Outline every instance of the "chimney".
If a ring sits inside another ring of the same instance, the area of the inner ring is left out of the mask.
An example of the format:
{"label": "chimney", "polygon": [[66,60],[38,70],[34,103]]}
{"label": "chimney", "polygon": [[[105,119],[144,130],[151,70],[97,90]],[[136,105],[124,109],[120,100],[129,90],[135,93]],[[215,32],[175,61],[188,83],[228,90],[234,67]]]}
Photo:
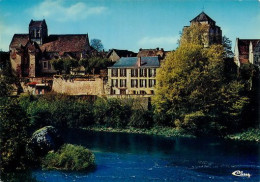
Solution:
{"label": "chimney", "polygon": [[136,58],[138,59],[137,62],[137,66],[140,67],[141,65],[141,57]]}

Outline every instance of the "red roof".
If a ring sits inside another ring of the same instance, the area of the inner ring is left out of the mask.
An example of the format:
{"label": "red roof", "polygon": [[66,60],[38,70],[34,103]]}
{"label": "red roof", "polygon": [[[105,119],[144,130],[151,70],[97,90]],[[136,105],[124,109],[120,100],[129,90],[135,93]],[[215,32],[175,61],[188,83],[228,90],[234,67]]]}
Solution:
{"label": "red roof", "polygon": [[18,48],[22,45],[23,46],[25,46],[29,40],[29,34],[14,34],[14,35],[10,44],[10,48]]}
{"label": "red roof", "polygon": [[252,42],[253,50],[259,41],[260,43],[260,39],[238,39],[238,43],[239,59],[240,63],[248,63],[249,61],[249,48],[250,42]]}
{"label": "red roof", "polygon": [[41,46],[41,50],[44,51],[46,50],[48,52],[81,52],[85,50],[86,50],[87,47],[89,47],[88,35],[86,34],[73,34],[69,35],[51,35],[48,37],[49,41]]}

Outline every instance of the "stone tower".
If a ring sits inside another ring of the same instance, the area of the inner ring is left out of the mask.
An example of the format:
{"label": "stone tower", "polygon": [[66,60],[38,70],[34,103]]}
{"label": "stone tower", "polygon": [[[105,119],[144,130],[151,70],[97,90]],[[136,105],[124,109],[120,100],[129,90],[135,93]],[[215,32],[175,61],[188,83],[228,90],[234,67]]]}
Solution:
{"label": "stone tower", "polygon": [[48,38],[48,30],[47,25],[45,21],[45,19],[41,20],[43,21],[37,21],[31,20],[30,24],[29,25],[29,39],[32,41],[37,42],[37,44],[41,45],[45,43],[47,36]]}
{"label": "stone tower", "polygon": [[[204,47],[208,47],[213,44],[222,44],[222,31],[220,27],[215,24],[217,23],[206,14],[207,13],[201,12],[200,14],[190,21],[190,26],[191,26],[198,23],[203,25],[207,25],[207,32],[204,36]],[[185,31],[185,28],[187,27],[184,27],[183,31]]]}

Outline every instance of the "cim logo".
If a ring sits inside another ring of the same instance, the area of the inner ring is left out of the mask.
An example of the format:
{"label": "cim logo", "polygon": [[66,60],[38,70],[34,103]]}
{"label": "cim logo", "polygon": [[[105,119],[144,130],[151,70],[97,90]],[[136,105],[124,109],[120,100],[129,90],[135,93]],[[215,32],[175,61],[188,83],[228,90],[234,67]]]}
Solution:
{"label": "cim logo", "polygon": [[232,175],[240,177],[246,177],[250,178],[251,175],[248,173],[244,173],[243,171],[237,170],[233,172],[232,171]]}

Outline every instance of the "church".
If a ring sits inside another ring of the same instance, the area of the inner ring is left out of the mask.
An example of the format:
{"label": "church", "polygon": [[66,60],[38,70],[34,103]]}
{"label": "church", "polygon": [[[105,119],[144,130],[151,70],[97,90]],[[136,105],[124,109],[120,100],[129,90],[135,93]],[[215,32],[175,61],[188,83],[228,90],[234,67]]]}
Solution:
{"label": "church", "polygon": [[37,21],[31,20],[29,24],[29,30],[28,34],[14,34],[11,42],[9,47],[10,53],[10,59],[13,71],[17,76],[22,77],[34,77],[49,76],[55,74],[56,72],[50,63],[50,60],[55,59],[66,57],[74,58],[78,60],[86,57],[91,54],[92,49],[89,42],[88,34],[72,34],[52,35],[48,35],[48,28],[45,20]]}

